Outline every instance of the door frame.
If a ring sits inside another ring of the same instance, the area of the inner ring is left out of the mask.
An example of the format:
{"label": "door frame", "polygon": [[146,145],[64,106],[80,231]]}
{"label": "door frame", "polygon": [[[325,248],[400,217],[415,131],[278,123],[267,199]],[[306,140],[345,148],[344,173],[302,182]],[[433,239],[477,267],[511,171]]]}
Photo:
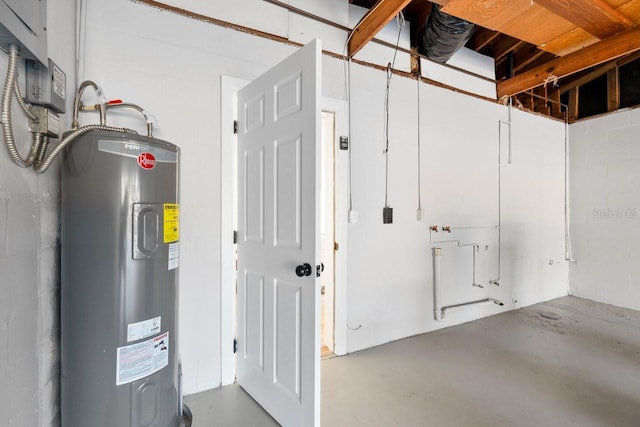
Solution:
{"label": "door frame", "polygon": [[334,252],[334,354],[340,356],[347,354],[347,263],[348,235],[347,231],[348,219],[348,151],[340,149],[339,137],[348,135],[347,105],[346,101],[322,97],[321,110],[333,112],[335,116],[334,161],[334,239],[339,245],[339,250]]}
{"label": "door frame", "polygon": [[[237,160],[235,138],[232,125],[236,119],[236,92],[250,82],[246,80],[222,75],[220,82],[221,117],[220,154],[220,205],[221,209],[220,232],[220,299],[221,305],[220,309],[221,341],[220,347],[221,361],[221,386],[234,383],[236,375],[236,356],[234,352],[234,342],[236,335],[236,246],[233,241],[233,231],[237,229]],[[335,154],[335,241],[339,243],[339,250],[335,253],[334,316],[334,353],[339,356],[347,354],[347,247],[348,203],[348,151],[339,149],[339,137],[348,134],[347,105],[345,101],[321,97],[321,110],[335,112],[336,122]]]}

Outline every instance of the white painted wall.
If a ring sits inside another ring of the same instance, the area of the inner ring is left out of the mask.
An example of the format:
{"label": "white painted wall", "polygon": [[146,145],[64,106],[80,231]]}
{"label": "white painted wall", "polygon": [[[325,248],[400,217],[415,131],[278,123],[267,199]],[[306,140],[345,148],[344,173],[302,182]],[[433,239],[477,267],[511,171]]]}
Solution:
{"label": "white painted wall", "polygon": [[[450,68],[436,62],[421,58],[421,66],[422,76],[435,81],[495,100],[497,96],[497,91],[495,82],[495,63],[493,58],[476,52],[465,47],[463,47],[452,56],[447,62],[448,65],[477,74],[476,76],[465,73],[462,71]],[[482,76],[490,80],[483,79],[477,76]]]}
{"label": "white painted wall", "polygon": [[[394,225],[382,225],[382,208],[384,204],[383,107],[386,72],[353,64],[352,114],[353,198],[361,221],[347,226],[348,242],[348,326],[360,329],[347,333],[349,352],[399,338],[495,313],[494,307],[450,315],[441,325],[432,320],[431,264],[428,227],[432,224],[457,226],[497,224],[498,119],[507,120],[506,107],[426,85],[422,86],[423,166],[423,200],[427,218],[417,223],[416,81],[394,76],[391,83],[390,205],[394,208]],[[220,79],[222,75],[251,80],[294,51],[293,47],[193,20],[126,0],[89,0],[84,75],[101,83],[108,98],[120,98],[141,104],[161,120],[156,135],[182,147],[182,228],[180,282],[180,341],[187,394],[218,386],[222,383],[222,353],[220,308],[222,287],[234,284],[221,284],[220,238],[230,230],[221,230],[221,191],[231,183],[221,180],[221,130],[232,123],[220,123]],[[447,298],[452,303],[490,294],[509,302],[504,309],[513,307],[512,299],[527,304],[565,294],[567,271],[566,264],[547,265],[550,259],[559,260],[563,255],[563,126],[557,122],[520,112],[513,112],[514,164],[503,165],[503,278],[501,288],[467,289],[452,281]],[[344,63],[326,56],[323,60],[323,96],[345,100]],[[463,238],[482,238],[490,247],[483,255],[483,278],[489,277],[497,261],[496,233]],[[469,276],[471,264],[463,250],[447,255],[447,271]],[[129,124],[142,130],[142,124],[119,118],[112,124]],[[345,208],[337,213],[345,220],[347,213]]]}
{"label": "white painted wall", "polygon": [[637,260],[640,253],[640,161],[640,109],[628,109],[614,113],[578,122],[570,126],[570,186],[571,226],[573,257],[576,261],[570,267],[571,293],[577,296],[632,309],[640,310],[640,271]]}
{"label": "white painted wall", "polygon": [[[345,53],[346,31],[319,22],[313,19],[294,13],[290,13],[285,9],[262,0],[246,0],[230,2],[226,0],[212,0],[205,2],[189,0],[164,0],[165,4],[235,24],[283,37],[295,42],[305,44],[316,37],[322,40],[324,50],[341,55]],[[285,3],[343,26],[353,28],[366,13],[368,9],[353,5],[344,0],[291,0]],[[373,42],[364,46],[354,58],[384,66],[393,61],[394,49]],[[398,39],[399,28],[397,20],[393,20],[376,35],[376,39],[407,49],[410,49],[410,24],[406,22]],[[398,51],[396,56],[395,69],[410,72],[410,55]]]}
{"label": "white painted wall", "polygon": [[[482,249],[478,256],[478,275],[485,288],[472,288],[472,253],[470,247],[458,248],[448,243],[430,244],[429,226],[476,227],[494,227],[498,225],[498,121],[509,118],[505,107],[432,86],[423,86],[421,91],[422,165],[422,198],[426,221],[416,222],[417,197],[416,126],[416,82],[408,79],[392,79],[391,87],[389,204],[394,208],[394,225],[383,225],[384,187],[383,122],[384,74],[370,69],[359,68],[353,86],[353,109],[354,203],[359,215],[358,224],[349,224],[348,348],[350,352],[404,337],[471,320],[506,310],[565,295],[568,271],[564,258],[564,124],[516,110],[512,113],[513,163],[508,165],[508,132],[503,124],[501,177],[502,183],[502,258],[500,287],[486,285],[497,273],[497,229],[463,230],[434,234],[433,240],[458,240],[462,243],[481,243]],[[489,306],[451,314],[440,324],[433,319],[433,276],[431,247],[443,247],[441,304],[450,305],[492,297],[504,301],[505,307]]]}
{"label": "white painted wall", "polygon": [[[54,164],[46,174],[37,176],[31,169],[22,169],[11,161],[4,147],[4,139],[0,139],[0,230],[0,426],[59,426],[59,386],[60,382],[59,329],[59,254],[58,237],[59,215],[59,168]],[[48,0],[47,30],[49,39],[48,54],[67,73],[67,109],[71,110],[74,75],[74,0]],[[26,156],[31,143],[27,120],[14,100],[14,131],[17,145],[21,154]],[[4,82],[8,59],[6,52],[0,52],[0,73]],[[23,94],[25,88],[24,65],[21,60],[19,81]],[[62,117],[62,123],[70,124],[69,115]]]}

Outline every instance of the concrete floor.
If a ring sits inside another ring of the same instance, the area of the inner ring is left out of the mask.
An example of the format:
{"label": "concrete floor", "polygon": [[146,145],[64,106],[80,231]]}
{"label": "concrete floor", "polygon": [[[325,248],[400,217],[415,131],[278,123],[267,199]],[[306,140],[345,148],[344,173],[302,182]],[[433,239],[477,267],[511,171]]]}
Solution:
{"label": "concrete floor", "polygon": [[[409,427],[414,426],[580,426],[640,426],[640,313],[573,297],[565,297],[523,309],[395,342],[322,362],[322,427],[393,426]],[[194,427],[234,426],[257,427],[279,425],[236,385],[186,397],[194,413]]]}

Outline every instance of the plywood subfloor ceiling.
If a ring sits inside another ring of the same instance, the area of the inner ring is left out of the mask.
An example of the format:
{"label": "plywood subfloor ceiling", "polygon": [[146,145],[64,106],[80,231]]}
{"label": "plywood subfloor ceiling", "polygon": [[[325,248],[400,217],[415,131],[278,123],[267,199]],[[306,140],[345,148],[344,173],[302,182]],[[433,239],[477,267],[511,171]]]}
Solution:
{"label": "plywood subfloor ceiling", "polygon": [[503,33],[535,45],[540,49],[559,56],[564,56],[636,26],[640,24],[640,0],[458,0],[437,0],[434,2],[443,6],[442,10],[449,14],[469,21],[486,28]]}
{"label": "plywood subfloor ceiling", "polygon": [[498,95],[502,98],[535,88],[548,81],[566,77],[598,65],[610,62],[640,50],[640,0],[435,0],[446,13],[474,23],[488,30],[507,35],[535,46],[540,50],[559,57],[534,67],[524,70],[518,75],[498,83]]}
{"label": "plywood subfloor ceiling", "polygon": [[[610,71],[609,110],[616,109],[620,95],[617,73],[617,68],[640,57],[640,0],[430,0],[348,0],[370,9],[369,13],[351,32],[349,46],[350,57],[372,38],[378,30],[392,19],[399,10],[404,10],[412,22],[412,29],[423,25],[425,13],[419,13],[431,8],[431,3],[439,3],[443,12],[476,24],[476,29],[466,47],[495,58],[498,98],[504,101],[520,94],[529,94],[532,102],[535,96],[544,106],[550,100],[559,104],[560,94],[572,90],[575,96],[577,86]],[[569,117],[578,117],[570,112]]]}

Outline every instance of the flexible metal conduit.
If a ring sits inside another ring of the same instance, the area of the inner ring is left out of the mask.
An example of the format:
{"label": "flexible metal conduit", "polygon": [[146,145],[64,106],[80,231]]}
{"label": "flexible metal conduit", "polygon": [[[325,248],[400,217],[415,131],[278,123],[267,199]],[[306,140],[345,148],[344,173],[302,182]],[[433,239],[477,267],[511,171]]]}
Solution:
{"label": "flexible metal conduit", "polygon": [[[17,62],[19,55],[18,47],[10,44],[7,74],[5,79],[2,96],[0,117],[5,145],[12,160],[21,167],[28,167],[33,166],[35,171],[40,174],[46,171],[60,152],[78,137],[93,130],[100,130],[124,133],[137,133],[129,129],[106,126],[106,113],[108,105],[99,85],[91,81],[84,81],[78,88],[74,101],[74,111],[72,129],[48,155],[46,154],[49,142],[49,138],[40,133],[33,133],[33,140],[30,151],[26,159],[22,158],[16,147],[13,133],[11,112],[13,95],[15,94],[22,109],[31,120],[37,120],[22,98],[17,81]],[[93,88],[98,98],[98,103],[95,108],[100,111],[100,124],[79,127],[78,118],[81,107],[81,98],[84,91],[88,86]],[[151,118],[142,108],[134,104],[126,103],[110,105],[112,107],[122,107],[136,109],[146,118],[148,135],[152,137],[153,130]]]}
{"label": "flexible metal conduit", "polygon": [[99,125],[87,125],[72,131],[64,137],[56,147],[49,154],[46,159],[40,160],[34,165],[34,170],[40,174],[45,172],[49,167],[57,155],[69,144],[78,137],[92,130],[103,130],[123,133],[132,132],[131,130],[125,128],[121,128]]}
{"label": "flexible metal conduit", "polygon": [[9,45],[9,56],[7,73],[4,85],[2,100],[0,119],[2,122],[3,136],[7,150],[12,160],[20,167],[29,167],[33,165],[37,157],[39,146],[37,142],[42,140],[35,136],[29,154],[25,160],[18,152],[15,142],[12,125],[12,117],[11,113],[12,105],[12,99],[16,88],[17,70],[17,60],[19,56],[18,48],[14,45]]}
{"label": "flexible metal conduit", "polygon": [[14,92],[17,98],[18,102],[19,105],[24,112],[30,120],[37,122],[38,122],[38,120],[37,116],[32,113],[27,104],[24,100],[20,91],[19,85],[17,80],[16,78],[14,88]]}
{"label": "flexible metal conduit", "polygon": [[[44,143],[42,149],[38,146],[36,151],[37,159],[34,165],[35,172],[42,174],[48,169],[56,157],[63,149],[80,136],[94,130],[101,130],[125,133],[134,131],[124,128],[106,126],[106,101],[99,85],[91,81],[85,81],[78,88],[74,101],[74,112],[72,126],[72,131],[66,135],[50,153],[46,156],[46,149],[48,144],[48,140]],[[81,105],[81,98],[84,91],[88,87],[93,88],[98,98],[97,108],[100,112],[100,125],[88,125],[79,127],[78,118]]]}
{"label": "flexible metal conduit", "polygon": [[502,306],[504,305],[502,302],[496,299],[490,298],[464,303],[441,307],[439,297],[440,295],[441,279],[440,263],[442,255],[442,248],[433,248],[433,271],[434,279],[433,283],[434,303],[434,319],[437,321],[442,321],[448,313],[476,307],[494,304]]}
{"label": "flexible metal conduit", "polygon": [[[146,118],[148,135],[151,138],[153,131],[151,119],[144,109],[137,105],[129,103],[108,104],[99,85],[92,81],[87,80],[80,84],[74,100],[74,112],[72,126],[72,131],[66,135],[52,151],[45,158],[47,141],[44,148],[37,150],[38,157],[33,169],[39,174],[44,173],[50,166],[56,157],[63,149],[80,136],[94,130],[99,130],[123,133],[138,133],[130,129],[110,126],[106,125],[106,115],[107,109],[116,107],[131,108],[140,112]],[[79,112],[84,109],[100,110],[100,124],[87,125],[80,127],[78,119]],[[83,108],[81,104],[82,94],[87,87],[91,87],[95,91],[99,102],[90,108]]]}

